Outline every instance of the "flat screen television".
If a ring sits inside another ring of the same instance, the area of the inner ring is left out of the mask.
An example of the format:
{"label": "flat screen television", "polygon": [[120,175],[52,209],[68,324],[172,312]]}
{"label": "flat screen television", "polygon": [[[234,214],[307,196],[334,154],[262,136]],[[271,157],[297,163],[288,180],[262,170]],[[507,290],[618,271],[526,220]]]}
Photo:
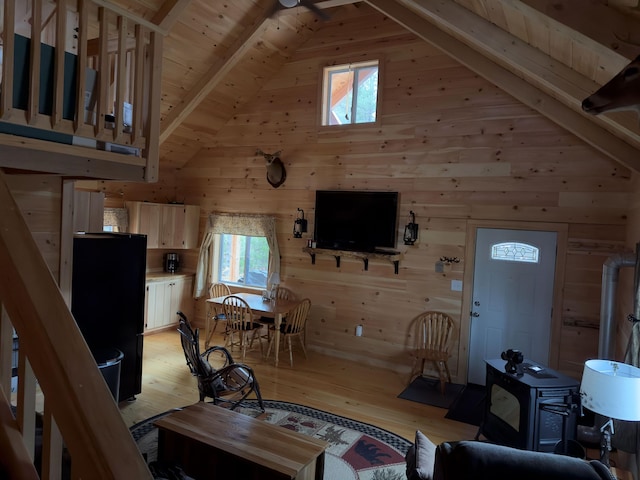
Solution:
{"label": "flat screen television", "polygon": [[363,251],[368,252],[379,250],[391,250],[395,248],[398,231],[398,192],[318,190],[316,196],[314,236],[318,247],[337,250]]}

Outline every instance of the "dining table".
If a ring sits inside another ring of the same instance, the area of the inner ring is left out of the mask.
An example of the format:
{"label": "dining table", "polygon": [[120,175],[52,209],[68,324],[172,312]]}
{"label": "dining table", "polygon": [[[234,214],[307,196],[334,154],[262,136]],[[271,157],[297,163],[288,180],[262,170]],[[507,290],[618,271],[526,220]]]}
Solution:
{"label": "dining table", "polygon": [[[300,302],[298,300],[284,299],[267,299],[259,294],[241,292],[232,294],[232,296],[237,296],[244,300],[249,306],[254,314],[259,314],[259,315],[274,319],[275,349],[275,365],[278,366],[279,356],[280,332],[280,328],[282,321],[290,311],[297,307]],[[206,299],[207,306],[218,306],[218,311],[222,305],[224,301],[229,295],[225,295]]]}

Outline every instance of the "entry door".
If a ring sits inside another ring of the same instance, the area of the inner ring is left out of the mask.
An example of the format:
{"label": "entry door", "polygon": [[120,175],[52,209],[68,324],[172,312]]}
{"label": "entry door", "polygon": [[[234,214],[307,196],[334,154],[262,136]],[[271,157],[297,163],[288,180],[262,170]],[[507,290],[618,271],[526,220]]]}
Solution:
{"label": "entry door", "polygon": [[557,236],[555,232],[479,228],[477,232],[469,352],[468,382],[484,385],[486,372],[485,359],[500,358],[501,352],[510,349],[521,350],[525,358],[548,366]]}

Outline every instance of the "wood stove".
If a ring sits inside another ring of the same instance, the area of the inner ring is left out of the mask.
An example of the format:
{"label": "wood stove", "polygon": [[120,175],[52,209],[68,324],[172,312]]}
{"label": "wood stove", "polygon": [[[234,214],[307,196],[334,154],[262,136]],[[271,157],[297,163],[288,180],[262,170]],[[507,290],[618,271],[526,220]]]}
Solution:
{"label": "wood stove", "polygon": [[478,432],[492,442],[517,448],[545,452],[554,452],[557,442],[564,440],[566,444],[575,439],[577,426],[579,397],[579,381],[526,359],[520,364],[516,373],[505,372],[506,361],[499,359],[486,360],[486,397],[484,417]]}

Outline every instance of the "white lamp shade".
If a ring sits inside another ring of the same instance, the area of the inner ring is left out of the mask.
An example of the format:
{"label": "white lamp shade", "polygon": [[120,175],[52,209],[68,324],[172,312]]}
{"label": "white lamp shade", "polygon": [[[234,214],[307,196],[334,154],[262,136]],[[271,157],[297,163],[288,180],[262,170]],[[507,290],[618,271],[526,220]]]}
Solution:
{"label": "white lamp shade", "polygon": [[582,405],[586,408],[603,416],[615,419],[629,421],[640,421],[640,369],[630,365],[609,360],[589,360],[585,362],[580,391]]}
{"label": "white lamp shade", "polygon": [[298,4],[298,0],[279,0],[279,3],[285,7],[288,8],[294,7]]}

